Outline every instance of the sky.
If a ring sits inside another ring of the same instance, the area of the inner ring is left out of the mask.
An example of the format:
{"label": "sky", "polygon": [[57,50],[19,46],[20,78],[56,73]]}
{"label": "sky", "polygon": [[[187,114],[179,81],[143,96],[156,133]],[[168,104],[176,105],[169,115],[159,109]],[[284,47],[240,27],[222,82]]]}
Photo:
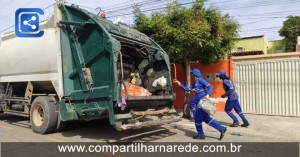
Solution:
{"label": "sky", "polygon": [[[216,7],[221,10],[223,14],[227,13],[240,24],[239,37],[247,37],[261,35],[266,35],[267,40],[278,40],[283,38],[279,36],[278,31],[281,27],[287,16],[291,15],[296,16],[300,16],[300,0],[208,0],[205,6],[208,7]],[[148,16],[153,10],[157,11],[161,11],[166,4],[173,0],[96,0],[66,0],[67,4],[76,4],[84,9],[96,13],[101,9],[105,12],[109,20],[114,20],[119,17],[123,18],[128,24],[133,24],[132,4],[137,3],[141,4],[141,8]],[[45,15],[41,16],[41,20],[48,19],[53,13],[53,6],[51,6],[56,0],[0,0],[0,36],[7,32],[14,31],[15,11],[19,8],[40,8],[44,9]],[[184,6],[189,7],[194,0],[177,0]]]}

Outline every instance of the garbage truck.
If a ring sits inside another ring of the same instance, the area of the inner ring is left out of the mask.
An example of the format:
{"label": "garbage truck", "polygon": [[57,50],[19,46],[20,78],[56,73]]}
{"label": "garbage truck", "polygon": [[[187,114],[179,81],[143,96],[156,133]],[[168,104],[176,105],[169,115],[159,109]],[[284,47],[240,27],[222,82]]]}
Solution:
{"label": "garbage truck", "polygon": [[[83,9],[75,5],[67,5],[60,2],[56,2],[53,16],[48,20],[40,22],[40,31],[44,31],[44,36],[37,38],[18,38],[14,32],[3,34],[0,49],[0,108],[1,112],[30,118],[32,130],[37,133],[44,134],[61,130],[68,121],[84,120],[88,121],[103,118],[109,118],[110,123],[119,131],[164,125],[181,120],[172,104],[175,96],[170,75],[170,63],[168,55],[157,43],[144,34],[122,23],[114,23],[106,19]],[[148,94],[139,93],[135,95],[130,94],[128,84],[145,90]],[[165,85],[152,84],[160,78],[164,78]]]}

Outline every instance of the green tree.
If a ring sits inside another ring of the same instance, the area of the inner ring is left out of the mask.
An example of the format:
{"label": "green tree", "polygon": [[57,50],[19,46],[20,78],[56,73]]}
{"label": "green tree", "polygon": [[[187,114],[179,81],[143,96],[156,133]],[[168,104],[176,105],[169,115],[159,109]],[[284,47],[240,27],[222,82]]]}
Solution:
{"label": "green tree", "polygon": [[300,16],[288,16],[286,21],[284,21],[283,26],[279,31],[280,36],[284,37],[284,41],[286,45],[286,51],[289,52],[294,52],[296,48],[297,40],[297,36],[300,36]]}
{"label": "green tree", "polygon": [[[154,39],[157,43],[161,45],[168,54],[170,56],[171,62],[179,63],[183,64],[185,71],[185,85],[190,87],[190,62],[199,62],[203,64],[207,64],[224,59],[234,43],[234,41],[237,37],[238,25],[228,14],[223,15],[217,8],[205,8],[204,4],[206,0],[196,0],[190,8],[184,7],[176,1],[168,5],[164,11],[160,12],[153,12],[151,16],[147,16],[140,10],[139,6],[134,6],[135,24],[135,28]],[[189,99],[189,93],[186,93],[184,105],[186,109],[184,113],[185,116],[190,116],[189,108],[187,106]]]}

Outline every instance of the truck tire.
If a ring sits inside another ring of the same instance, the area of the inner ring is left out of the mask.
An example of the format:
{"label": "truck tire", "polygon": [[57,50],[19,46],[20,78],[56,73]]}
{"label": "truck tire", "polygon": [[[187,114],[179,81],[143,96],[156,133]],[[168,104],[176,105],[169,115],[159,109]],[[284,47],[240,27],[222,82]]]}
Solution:
{"label": "truck tire", "polygon": [[[55,131],[56,132],[62,132],[67,126],[67,122],[62,121],[59,111],[58,111],[57,115],[58,115],[56,128]],[[53,96],[51,96],[49,97],[55,101],[55,105],[59,105],[57,99]]]}
{"label": "truck tire", "polygon": [[50,97],[45,96],[42,96],[35,98],[31,106],[30,113],[30,119],[32,130],[37,133],[41,134],[45,134],[53,132],[56,128],[58,115],[56,111],[55,113],[55,104],[56,102]]}
{"label": "truck tire", "polygon": [[67,122],[61,120],[61,116],[60,118],[59,112],[58,114],[57,125],[55,131],[56,132],[60,132],[64,131],[67,126]]}

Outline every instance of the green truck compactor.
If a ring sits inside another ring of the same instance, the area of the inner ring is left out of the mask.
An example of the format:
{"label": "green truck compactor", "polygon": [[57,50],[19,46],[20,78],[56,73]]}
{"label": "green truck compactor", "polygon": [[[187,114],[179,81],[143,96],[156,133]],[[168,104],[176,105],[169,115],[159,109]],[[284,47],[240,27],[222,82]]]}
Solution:
{"label": "green truck compactor", "polygon": [[[170,64],[168,56],[161,47],[147,36],[123,24],[115,24],[106,19],[82,9],[75,5],[69,6],[58,2],[55,6],[54,15],[48,20],[40,23],[40,28],[45,34],[39,38],[17,38],[14,32],[3,35],[0,47],[0,110],[5,113],[29,117],[33,131],[42,134],[54,132],[62,129],[66,122],[77,120],[91,120],[105,118],[109,118],[110,123],[118,130],[136,129],[167,124],[181,120],[174,109],[173,102],[175,96],[170,75]],[[136,84],[150,92],[152,96],[131,96],[125,84],[131,82],[135,76]],[[164,77],[165,85],[161,86],[152,84],[158,79]]]}

